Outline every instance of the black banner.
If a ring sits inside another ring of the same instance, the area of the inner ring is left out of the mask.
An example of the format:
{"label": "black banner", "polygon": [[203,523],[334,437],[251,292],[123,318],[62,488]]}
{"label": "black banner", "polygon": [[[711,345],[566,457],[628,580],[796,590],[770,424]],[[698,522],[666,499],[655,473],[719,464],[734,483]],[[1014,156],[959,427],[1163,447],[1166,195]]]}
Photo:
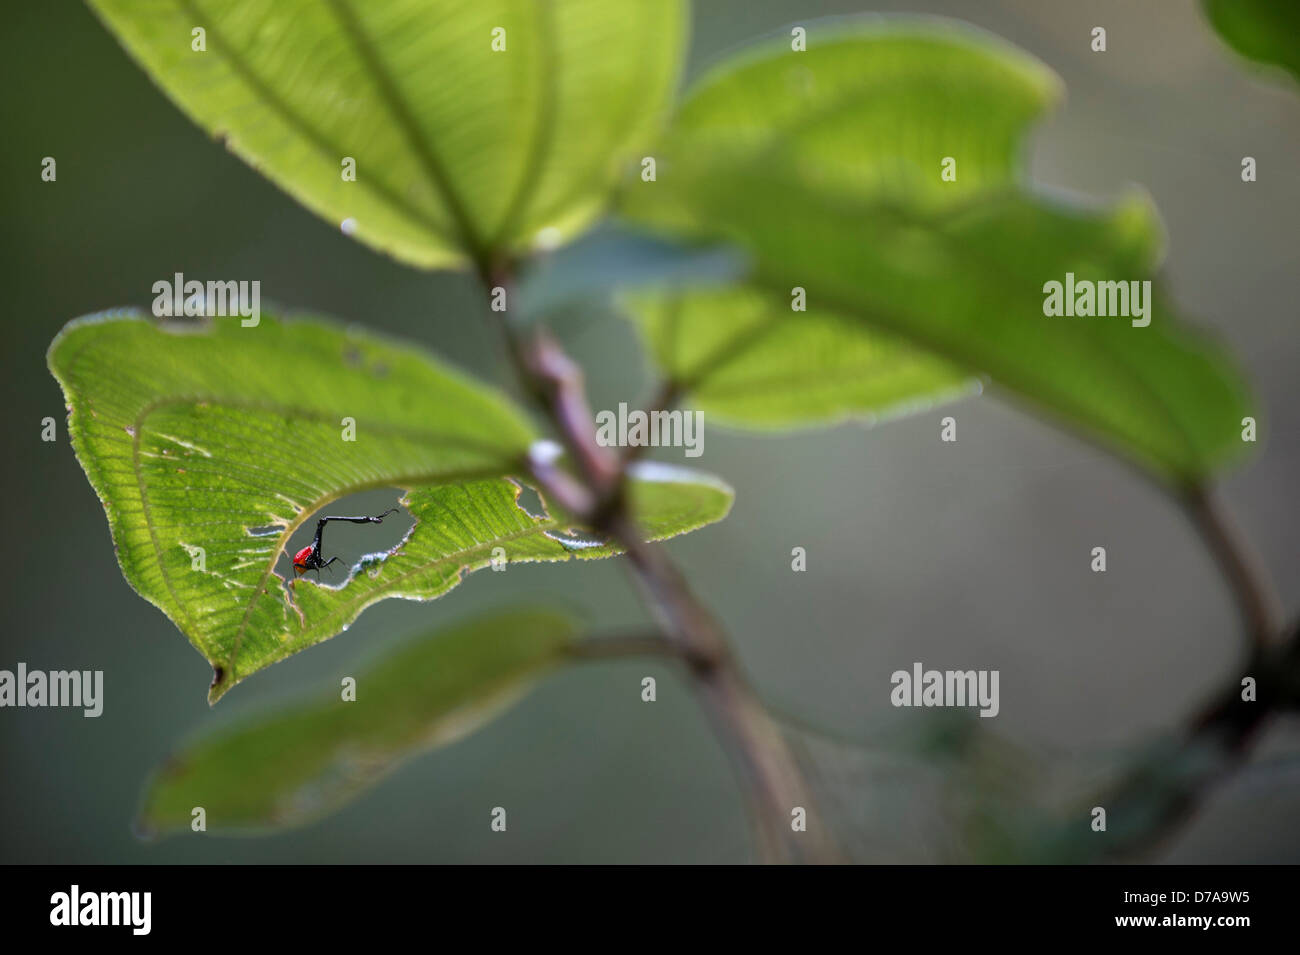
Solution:
{"label": "black banner", "polygon": [[562,914],[570,927],[624,923],[628,933],[659,935],[679,919],[685,932],[706,911],[722,917],[740,934],[776,920],[816,935],[848,919],[859,931],[912,934],[927,943],[946,938],[980,940],[1122,937],[1148,942],[1206,937],[1224,941],[1294,931],[1294,871],[1286,867],[861,867],[851,872],[763,874],[752,884],[744,873],[731,873],[725,882],[695,883],[691,871],[655,872],[647,883],[641,871],[602,872],[596,892],[589,872],[567,871],[518,877],[477,867],[454,872],[418,867],[303,867],[299,866],[111,867],[34,867],[16,875],[0,906],[7,931],[81,935],[81,940],[194,940],[210,933],[255,942],[271,932],[301,942],[374,938],[374,933],[427,930],[431,920],[466,927],[537,926]]}

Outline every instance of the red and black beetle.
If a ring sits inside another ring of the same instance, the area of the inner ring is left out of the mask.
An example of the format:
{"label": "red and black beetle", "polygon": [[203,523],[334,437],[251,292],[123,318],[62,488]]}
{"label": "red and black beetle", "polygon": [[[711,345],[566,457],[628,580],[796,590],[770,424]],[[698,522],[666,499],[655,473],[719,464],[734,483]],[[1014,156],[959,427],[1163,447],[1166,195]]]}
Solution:
{"label": "red and black beetle", "polygon": [[386,516],[398,512],[398,508],[393,508],[380,515],[351,517],[341,516],[326,516],[319,519],[313,542],[296,553],[292,560],[296,577],[310,570],[316,570],[319,581],[321,568],[327,567],[340,559],[336,556],[324,561],[321,555],[323,529],[329,521],[345,521],[355,523],[382,523]]}

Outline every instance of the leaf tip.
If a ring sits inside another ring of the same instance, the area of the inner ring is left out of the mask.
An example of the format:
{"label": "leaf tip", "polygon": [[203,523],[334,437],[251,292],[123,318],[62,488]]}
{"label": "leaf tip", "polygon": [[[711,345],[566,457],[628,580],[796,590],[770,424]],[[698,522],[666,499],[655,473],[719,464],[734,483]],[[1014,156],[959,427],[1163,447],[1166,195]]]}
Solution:
{"label": "leaf tip", "polygon": [[228,672],[225,667],[219,664],[213,664],[213,674],[208,693],[208,701],[211,706],[218,701],[232,685],[228,680]]}

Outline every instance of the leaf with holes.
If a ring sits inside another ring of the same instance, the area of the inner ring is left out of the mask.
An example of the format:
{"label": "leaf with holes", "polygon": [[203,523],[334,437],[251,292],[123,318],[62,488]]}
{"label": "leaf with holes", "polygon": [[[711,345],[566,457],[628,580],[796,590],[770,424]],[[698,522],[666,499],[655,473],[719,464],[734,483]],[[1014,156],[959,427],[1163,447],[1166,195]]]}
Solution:
{"label": "leaf with holes", "polygon": [[454,265],[572,236],[599,213],[622,164],[655,132],[673,94],[685,42],[684,0],[393,0],[381,4],[356,0],[91,0],[103,21],[184,112],[314,212],[395,258],[423,268]]}
{"label": "leaf with holes", "polygon": [[[242,328],[238,319],[216,319],[205,326],[156,323],[130,313],[74,321],[52,342],[48,361],[68,400],[73,448],[105,507],[123,574],[138,592],[165,612],[214,667],[213,702],[246,676],[340,632],[370,604],[390,596],[429,600],[455,587],[466,573],[500,560],[521,562],[609,556],[616,550],[579,532],[563,515],[525,511],[510,475],[521,472],[534,436],[525,420],[501,397],[412,348],[317,320],[280,321],[264,314],[257,328]],[[291,587],[275,569],[293,532],[323,506],[351,492],[393,486],[406,490],[401,502],[416,522],[396,548],[363,558],[342,583],[331,586],[303,578]],[[730,508],[731,490],[712,478],[684,470],[645,466],[632,484],[632,505],[649,539],[662,539],[720,520]]]}
{"label": "leaf with holes", "polygon": [[356,676],[356,699],[343,704],[338,686],[318,696],[198,738],[173,755],[160,767],[147,785],[136,829],[147,836],[190,827],[192,807],[204,806],[209,831],[266,831],[308,823],[333,811],[375,784],[405,760],[465,737],[520,698],[544,672],[562,661],[578,630],[568,615],[545,609],[516,609],[478,618],[418,638],[394,650]]}
{"label": "leaf with holes", "polygon": [[[1194,483],[1243,454],[1241,418],[1253,414],[1240,373],[1213,343],[1178,321],[1157,283],[1146,289],[1162,253],[1162,230],[1148,201],[1135,196],[1098,211],[1037,195],[1026,187],[1022,157],[1026,129],[1056,97],[1057,81],[1042,64],[981,32],[926,20],[884,18],[809,29],[807,52],[792,54],[787,43],[750,51],[720,66],[693,89],[662,147],[655,188],[629,190],[626,211],[638,222],[691,239],[735,241],[755,265],[743,290],[633,300],[651,348],[669,379],[717,418],[751,428],[831,422],[850,415],[898,413],[971,388],[980,379],[1135,460],[1175,486]],[[1050,317],[1044,313],[1048,283],[1076,281],[1105,295],[1109,317]]]}

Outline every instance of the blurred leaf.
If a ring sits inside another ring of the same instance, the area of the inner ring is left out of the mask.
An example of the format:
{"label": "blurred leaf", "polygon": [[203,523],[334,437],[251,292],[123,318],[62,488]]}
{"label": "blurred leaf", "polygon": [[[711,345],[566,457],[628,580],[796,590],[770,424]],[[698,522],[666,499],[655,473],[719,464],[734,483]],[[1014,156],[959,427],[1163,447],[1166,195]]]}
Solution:
{"label": "blurred leaf", "polygon": [[[52,343],[48,360],[68,399],[73,447],[106,509],[122,571],[135,590],[166,613],[214,667],[213,702],[246,676],[338,633],[372,603],[388,597],[431,599],[457,586],[465,573],[490,565],[495,547],[510,562],[609,556],[615,549],[573,533],[563,514],[531,514],[518,504],[519,487],[506,476],[521,472],[533,433],[506,401],[418,351],[318,321],[281,322],[265,315],[257,328],[242,328],[237,319],[217,319],[205,327],[154,324],[129,314],[74,321]],[[363,558],[342,583],[333,586],[302,578],[292,589],[275,569],[294,531],[328,503],[356,491],[391,486],[407,490],[402,502],[416,522],[396,548]],[[659,467],[639,470],[631,492],[634,512],[650,539],[669,537],[723,518],[733,495],[720,481],[689,471]],[[355,419],[355,440],[343,440],[344,418]]]}
{"label": "blurred leaf", "polygon": [[[687,294],[682,302],[636,300],[653,351],[671,379],[720,416],[739,425],[767,427],[830,421],[851,413],[896,413],[972,387],[970,376],[979,376],[1125,453],[1174,483],[1193,482],[1241,452],[1241,417],[1251,413],[1241,379],[1212,346],[1175,322],[1157,292],[1150,327],[1134,328],[1126,318],[1049,318],[1042,314],[1047,281],[1146,279],[1158,263],[1163,236],[1148,202],[1132,197],[1100,213],[1024,193],[1021,164],[1024,128],[1055,97],[1056,83],[1044,67],[985,34],[932,22],[885,19],[810,35],[807,53],[792,53],[787,44],[746,54],[710,73],[693,91],[660,152],[659,182],[633,185],[626,209],[635,220],[679,236],[737,241],[756,263],[748,288],[730,295]],[[957,182],[940,180],[943,157],[957,159]],[[808,312],[790,310],[794,288],[805,289]]]}
{"label": "blurred leaf", "polygon": [[1283,67],[1300,80],[1300,5],[1288,0],[1204,0],[1205,15],[1224,41],[1241,55],[1258,62]]}
{"label": "blurred leaf", "polygon": [[194,806],[204,807],[209,830],[265,830],[304,824],[338,809],[416,754],[449,744],[471,733],[520,698],[543,671],[559,662],[575,635],[575,624],[565,615],[547,610],[521,609],[479,618],[452,628],[427,634],[389,654],[356,678],[356,701],[343,702],[338,686],[319,696],[316,702],[302,703],[200,738],[166,761],[147,785],[137,827],[147,835],[189,827]]}
{"label": "blurred leaf", "polygon": [[608,296],[614,289],[625,291],[719,285],[739,277],[747,267],[741,254],[729,246],[694,246],[613,224],[599,227],[571,244],[537,261],[520,284],[517,300],[526,320],[543,318],[550,312]]}
{"label": "blurred leaf", "polygon": [[[880,16],[840,19],[810,23],[807,52],[792,52],[787,39],[757,44],[720,63],[694,83],[655,154],[659,157],[657,183],[634,182],[624,187],[630,197],[641,197],[645,206],[666,207],[693,220],[694,195],[679,180],[704,177],[708,186],[733,168],[764,166],[793,180],[829,195],[872,199],[911,209],[938,211],[1020,180],[1024,166],[1024,133],[1061,97],[1061,82],[1045,65],[997,37],[968,26],[935,18]],[[956,182],[940,181],[940,161],[947,156],[959,158]],[[755,206],[766,205],[768,194],[751,194]]]}
{"label": "blurred leaf", "polygon": [[[716,67],[694,86],[659,151],[659,182],[628,186],[627,207],[633,217],[686,235],[710,228],[695,198],[737,169],[764,173],[735,194],[758,207],[768,207],[786,185],[778,170],[799,186],[812,181],[829,196],[939,210],[988,187],[1006,185],[1019,173],[1023,128],[1056,98],[1058,83],[1048,69],[990,37],[929,20],[922,26],[892,18],[873,18],[857,25],[811,24],[807,52],[792,54],[787,43],[758,46]],[[733,425],[763,429],[829,423],[848,417],[889,417],[979,389],[972,373],[811,297],[806,313],[791,312],[791,285],[777,293],[757,282],[739,290],[627,297],[658,364],[699,409]],[[963,157],[957,183],[939,181],[939,160],[955,153]],[[800,241],[803,213],[782,225],[793,230],[790,241]]]}
{"label": "blurred leaf", "polygon": [[852,417],[874,420],[912,412],[930,404],[978,389],[978,383],[959,369],[867,327],[854,316],[833,309],[811,307],[792,321],[788,296],[773,295],[752,284],[741,288],[625,296],[624,301],[637,318],[654,362],[669,375],[678,392],[689,393],[692,406],[720,422],[751,429],[776,429],[837,421]]}
{"label": "blurred leaf", "polygon": [[[549,244],[573,235],[598,214],[622,162],[655,131],[674,91],[684,43],[685,9],[681,0],[620,0],[616,9],[602,0],[392,0],[380,4],[346,0],[221,0],[90,0],[106,24],[183,111],[318,215],[400,260],[420,267],[441,267],[529,246],[539,238]],[[342,181],[343,157],[356,159],[356,182]],[[190,32],[205,29],[206,53],[192,50]],[[505,29],[505,52],[492,50],[494,29]]]}

